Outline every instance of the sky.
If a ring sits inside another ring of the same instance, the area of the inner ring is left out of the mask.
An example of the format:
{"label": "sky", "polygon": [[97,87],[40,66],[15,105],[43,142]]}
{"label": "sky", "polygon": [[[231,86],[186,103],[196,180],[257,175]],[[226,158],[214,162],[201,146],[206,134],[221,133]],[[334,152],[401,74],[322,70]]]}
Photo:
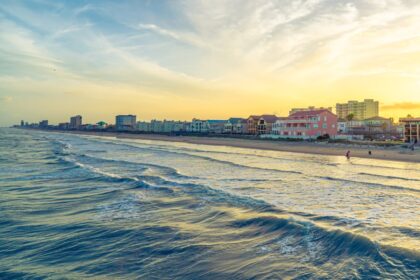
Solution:
{"label": "sky", "polygon": [[251,114],[275,114],[286,117],[290,108],[312,106],[335,107],[335,103],[368,98],[380,100],[380,116],[399,118],[411,114],[420,117],[420,1],[416,0],[276,0],[215,0],[73,1],[38,0],[30,1],[2,0],[0,7],[0,127],[17,123],[22,119],[33,123],[46,118],[52,123],[68,121],[71,115],[81,114],[86,122],[92,123],[102,120],[113,123],[115,114],[136,114],[138,119],[174,119],[246,117]]}

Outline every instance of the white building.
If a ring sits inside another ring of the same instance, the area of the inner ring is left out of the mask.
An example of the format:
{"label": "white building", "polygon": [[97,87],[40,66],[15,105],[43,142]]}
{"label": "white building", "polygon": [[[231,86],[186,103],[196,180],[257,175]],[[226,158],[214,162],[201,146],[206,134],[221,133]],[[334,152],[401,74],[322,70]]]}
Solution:
{"label": "white building", "polygon": [[209,133],[220,134],[221,134],[224,132],[224,128],[225,126],[226,120],[208,120],[209,128]]}
{"label": "white building", "polygon": [[178,121],[169,121],[165,120],[163,123],[163,132],[167,133],[180,132],[186,132],[187,130],[188,122]]}
{"label": "white building", "polygon": [[152,120],[151,123],[151,132],[157,133],[161,133],[164,132],[164,122],[159,120]]}
{"label": "white building", "polygon": [[163,121],[157,120],[152,120],[151,122],[141,121],[137,122],[136,130],[143,132],[164,133],[184,132],[188,132],[189,122],[182,121],[164,120]]}
{"label": "white building", "polygon": [[243,118],[229,118],[224,124],[224,133],[229,134],[245,134],[247,131],[247,120]]}
{"label": "white building", "polygon": [[150,122],[142,121],[138,121],[140,122],[137,122],[136,126],[136,130],[143,132],[151,132],[151,127]]}
{"label": "white building", "polygon": [[210,128],[209,122],[207,120],[193,119],[190,126],[190,132],[197,133],[208,133]]}

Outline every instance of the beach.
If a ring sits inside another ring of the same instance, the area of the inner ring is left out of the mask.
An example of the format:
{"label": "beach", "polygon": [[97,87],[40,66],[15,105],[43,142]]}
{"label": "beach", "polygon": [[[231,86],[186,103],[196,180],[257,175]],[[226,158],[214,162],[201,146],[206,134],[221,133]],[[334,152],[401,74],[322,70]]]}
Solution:
{"label": "beach", "polygon": [[[62,133],[68,133],[120,138],[131,139],[139,139],[157,141],[161,141],[178,142],[203,145],[226,146],[241,148],[278,151],[298,153],[337,156],[345,156],[346,152],[350,150],[350,157],[367,158],[386,160],[409,162],[420,162],[420,149],[412,151],[401,147],[383,147],[376,145],[367,145],[345,144],[318,142],[300,142],[269,140],[247,139],[240,138],[218,137],[192,136],[174,136],[155,134],[139,134],[123,133],[101,132],[77,131],[56,131]],[[368,153],[369,149],[372,153],[370,156]]]}
{"label": "beach", "polygon": [[[397,161],[338,157],[303,153],[305,149],[322,153],[332,148],[314,144],[199,137],[169,137],[154,135],[138,135],[89,133],[96,136],[23,129],[0,129],[0,231],[0,240],[7,240],[0,248],[0,279],[168,279],[378,279],[420,279],[420,240],[417,232],[420,227],[420,163]],[[274,151],[287,149],[298,153]]]}

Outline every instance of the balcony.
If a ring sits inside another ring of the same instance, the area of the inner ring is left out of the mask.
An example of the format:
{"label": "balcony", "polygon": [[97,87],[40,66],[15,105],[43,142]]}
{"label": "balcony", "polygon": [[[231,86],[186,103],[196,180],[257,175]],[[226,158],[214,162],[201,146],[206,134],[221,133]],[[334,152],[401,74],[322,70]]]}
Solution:
{"label": "balcony", "polygon": [[311,129],[312,128],[304,127],[283,127],[279,128],[275,128],[272,130],[279,131],[306,131]]}
{"label": "balcony", "polygon": [[281,120],[280,123],[287,124],[289,123],[294,124],[305,123],[303,124],[310,123],[318,123],[318,120],[316,119],[289,119],[285,120]]}

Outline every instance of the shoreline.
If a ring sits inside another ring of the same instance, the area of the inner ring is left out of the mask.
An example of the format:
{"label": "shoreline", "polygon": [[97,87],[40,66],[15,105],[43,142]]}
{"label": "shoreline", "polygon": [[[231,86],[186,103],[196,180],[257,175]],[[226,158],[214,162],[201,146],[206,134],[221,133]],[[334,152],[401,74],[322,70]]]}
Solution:
{"label": "shoreline", "polygon": [[[420,150],[413,151],[396,147],[389,147],[369,146],[365,147],[346,144],[323,143],[293,142],[271,140],[267,140],[220,137],[192,136],[174,136],[155,134],[136,134],[112,132],[70,131],[40,130],[58,133],[64,133],[110,137],[125,139],[133,139],[157,141],[177,142],[184,143],[203,145],[222,146],[253,149],[309,154],[319,155],[340,156],[344,157],[346,152],[349,150],[351,151],[351,157],[371,159],[387,160],[411,163],[420,163]],[[367,154],[370,149],[372,151],[372,155]]]}

